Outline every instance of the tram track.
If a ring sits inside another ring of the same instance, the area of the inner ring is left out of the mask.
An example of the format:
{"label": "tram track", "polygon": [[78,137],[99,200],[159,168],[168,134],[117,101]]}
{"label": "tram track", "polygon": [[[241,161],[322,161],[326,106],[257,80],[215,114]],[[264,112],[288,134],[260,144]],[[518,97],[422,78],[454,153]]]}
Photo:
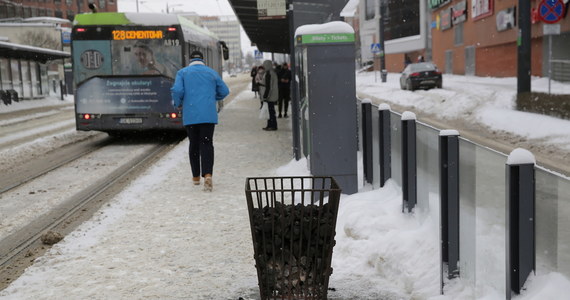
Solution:
{"label": "tram track", "polygon": [[0,195],[24,184],[47,173],[99,149],[111,143],[113,139],[101,133],[95,138],[65,146],[57,151],[53,151],[33,160],[27,162],[14,167],[0,174]]}
{"label": "tram track", "polygon": [[[48,138],[53,139],[59,131],[69,129],[48,129],[49,125],[61,124],[69,119],[69,110],[65,108],[60,109],[50,108],[46,109],[36,109],[12,115],[0,115],[0,125],[7,129],[0,138],[0,150],[11,155],[23,151],[0,166],[0,290],[5,288],[22,274],[24,270],[52,247],[43,243],[41,239],[48,232],[54,232],[64,237],[84,222],[92,218],[94,213],[123,190],[126,185],[180,141],[182,136],[162,137],[158,143],[156,135],[134,136],[125,139],[110,137],[103,133],[90,133],[78,132],[71,134],[59,133],[61,141],[54,143],[59,145],[50,149],[51,140],[43,147],[41,140]],[[233,91],[226,100],[229,104],[250,82],[246,76],[241,76],[227,83]],[[27,143],[31,143],[32,149],[37,148],[42,152],[28,149]],[[30,117],[28,122],[18,119]],[[28,134],[38,128],[38,133]]]}
{"label": "tram track", "polygon": [[[118,194],[128,182],[146,169],[178,143],[181,139],[172,137],[152,146],[115,169],[110,173],[77,192],[44,214],[38,217],[0,240],[0,290],[4,288],[12,281],[20,275],[26,267],[32,264],[34,259],[42,255],[50,247],[42,243],[41,238],[46,232],[52,231],[64,236],[73,230],[102,206],[108,199],[112,199],[114,195]],[[108,141],[101,141],[103,145]]]}

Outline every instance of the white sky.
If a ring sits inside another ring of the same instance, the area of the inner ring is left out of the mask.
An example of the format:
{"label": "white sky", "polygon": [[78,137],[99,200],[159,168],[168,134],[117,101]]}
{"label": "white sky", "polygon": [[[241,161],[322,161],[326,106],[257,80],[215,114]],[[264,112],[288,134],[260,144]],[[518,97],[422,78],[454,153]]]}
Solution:
{"label": "white sky", "polygon": [[[152,0],[138,0],[139,12],[165,13],[168,6],[170,12],[194,12],[202,16],[213,16],[228,15],[235,16],[234,12],[227,0]],[[137,0],[119,0],[117,3],[119,12],[137,12]],[[244,57],[245,57],[247,53],[252,53],[257,48],[251,46],[251,42],[242,27],[241,29],[241,47]]]}

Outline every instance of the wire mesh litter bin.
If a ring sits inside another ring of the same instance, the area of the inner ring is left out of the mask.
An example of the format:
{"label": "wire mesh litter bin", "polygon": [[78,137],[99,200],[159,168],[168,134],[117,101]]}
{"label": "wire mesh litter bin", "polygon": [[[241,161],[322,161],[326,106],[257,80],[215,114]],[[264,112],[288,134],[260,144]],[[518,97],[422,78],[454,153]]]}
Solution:
{"label": "wire mesh litter bin", "polygon": [[332,273],[331,263],[337,215],[341,190],[333,177],[263,177],[246,179],[246,195],[254,249],[254,255],[258,277],[261,299],[327,299],[329,278]]}

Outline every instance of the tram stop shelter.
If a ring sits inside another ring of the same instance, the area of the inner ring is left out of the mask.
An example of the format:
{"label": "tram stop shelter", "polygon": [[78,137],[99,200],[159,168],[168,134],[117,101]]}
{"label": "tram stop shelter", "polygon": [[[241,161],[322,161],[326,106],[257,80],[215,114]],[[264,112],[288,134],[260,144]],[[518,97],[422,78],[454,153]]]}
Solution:
{"label": "tram stop shelter", "polygon": [[40,98],[49,94],[49,87],[46,62],[54,60],[67,58],[71,57],[69,53],[62,51],[7,42],[8,41],[0,41],[0,90],[7,91],[14,91],[19,95],[18,98]]}
{"label": "tram stop shelter", "polygon": [[[298,74],[299,63],[294,53],[295,38],[294,34],[298,27],[311,24],[320,24],[343,20],[339,14],[350,0],[260,0],[256,1],[246,0],[228,0],[251,42],[257,46],[258,50],[265,52],[290,54],[290,60],[292,74]],[[296,159],[300,159],[302,155],[300,113],[300,98],[298,82],[293,82],[291,88],[292,128],[293,150]],[[351,66],[354,70],[354,61]],[[344,187],[344,191],[349,192]]]}

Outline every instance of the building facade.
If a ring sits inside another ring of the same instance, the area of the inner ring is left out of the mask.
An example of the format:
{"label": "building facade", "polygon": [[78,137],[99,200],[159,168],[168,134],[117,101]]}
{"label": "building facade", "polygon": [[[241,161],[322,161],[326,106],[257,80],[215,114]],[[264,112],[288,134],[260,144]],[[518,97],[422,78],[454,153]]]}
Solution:
{"label": "building facade", "polygon": [[226,43],[229,49],[230,58],[225,64],[224,69],[228,71],[242,67],[242,60],[243,56],[241,48],[241,37],[240,30],[241,26],[238,20],[233,16],[222,16],[218,17],[214,16],[202,16],[200,19],[201,24],[210,31],[217,35],[218,38]]}
{"label": "building facade", "polygon": [[[483,1],[477,0],[432,0],[432,18],[434,22],[432,30],[433,60],[445,73],[484,76],[512,77],[517,75],[517,42],[520,30],[518,8],[518,0]],[[559,34],[552,35],[552,57],[549,59],[549,36],[544,34],[546,22],[542,21],[539,14],[541,0],[529,0],[531,7],[531,16],[528,21],[531,25],[531,74],[535,76],[548,76],[549,60],[555,72],[552,78],[570,82],[570,19],[568,15],[568,1],[559,1],[563,4],[559,22],[554,23],[559,27]]]}
{"label": "building facade", "polygon": [[[372,61],[378,70],[378,55],[374,55],[371,50],[371,45],[380,42],[381,3],[384,11],[384,37],[386,68],[389,72],[400,72],[405,65],[406,54],[413,63],[420,56],[435,63],[443,72],[451,74],[505,77],[517,76],[517,41],[520,29],[517,12],[518,0],[360,0],[357,13],[359,22],[361,55],[362,64]],[[530,20],[532,33],[531,50],[531,74],[537,76],[547,76],[551,69],[553,79],[570,82],[570,18],[568,12],[570,4],[568,0],[553,0],[547,2],[563,4],[560,20],[554,23],[559,33],[549,36],[544,34],[546,22],[540,20],[540,10],[543,0],[529,0],[532,8]],[[549,39],[552,39],[552,56],[549,50]]]}
{"label": "building facade", "polygon": [[240,68],[242,67],[242,62],[243,54],[241,48],[241,25],[235,16],[201,16],[193,12],[191,13],[180,13],[178,14],[188,19],[194,23],[205,28],[216,35],[218,39],[225,42],[229,49],[229,60],[224,62],[224,70],[229,72],[233,69]]}
{"label": "building facade", "polygon": [[[430,41],[428,25],[430,23],[427,0],[360,0],[358,7],[358,13],[360,41],[361,64],[374,63],[375,69],[379,69],[379,57],[384,54],[386,63],[385,69],[390,72],[400,72],[405,67],[404,58],[406,54],[414,61],[419,55],[430,57]],[[384,49],[379,53],[372,53],[372,45],[381,43],[379,32],[382,24],[384,31]]]}
{"label": "building facade", "polygon": [[75,14],[89,12],[88,4],[92,3],[96,5],[99,12],[117,12],[117,0],[6,0],[4,1],[0,1],[0,19],[13,18],[49,17],[61,18],[73,21]]}

